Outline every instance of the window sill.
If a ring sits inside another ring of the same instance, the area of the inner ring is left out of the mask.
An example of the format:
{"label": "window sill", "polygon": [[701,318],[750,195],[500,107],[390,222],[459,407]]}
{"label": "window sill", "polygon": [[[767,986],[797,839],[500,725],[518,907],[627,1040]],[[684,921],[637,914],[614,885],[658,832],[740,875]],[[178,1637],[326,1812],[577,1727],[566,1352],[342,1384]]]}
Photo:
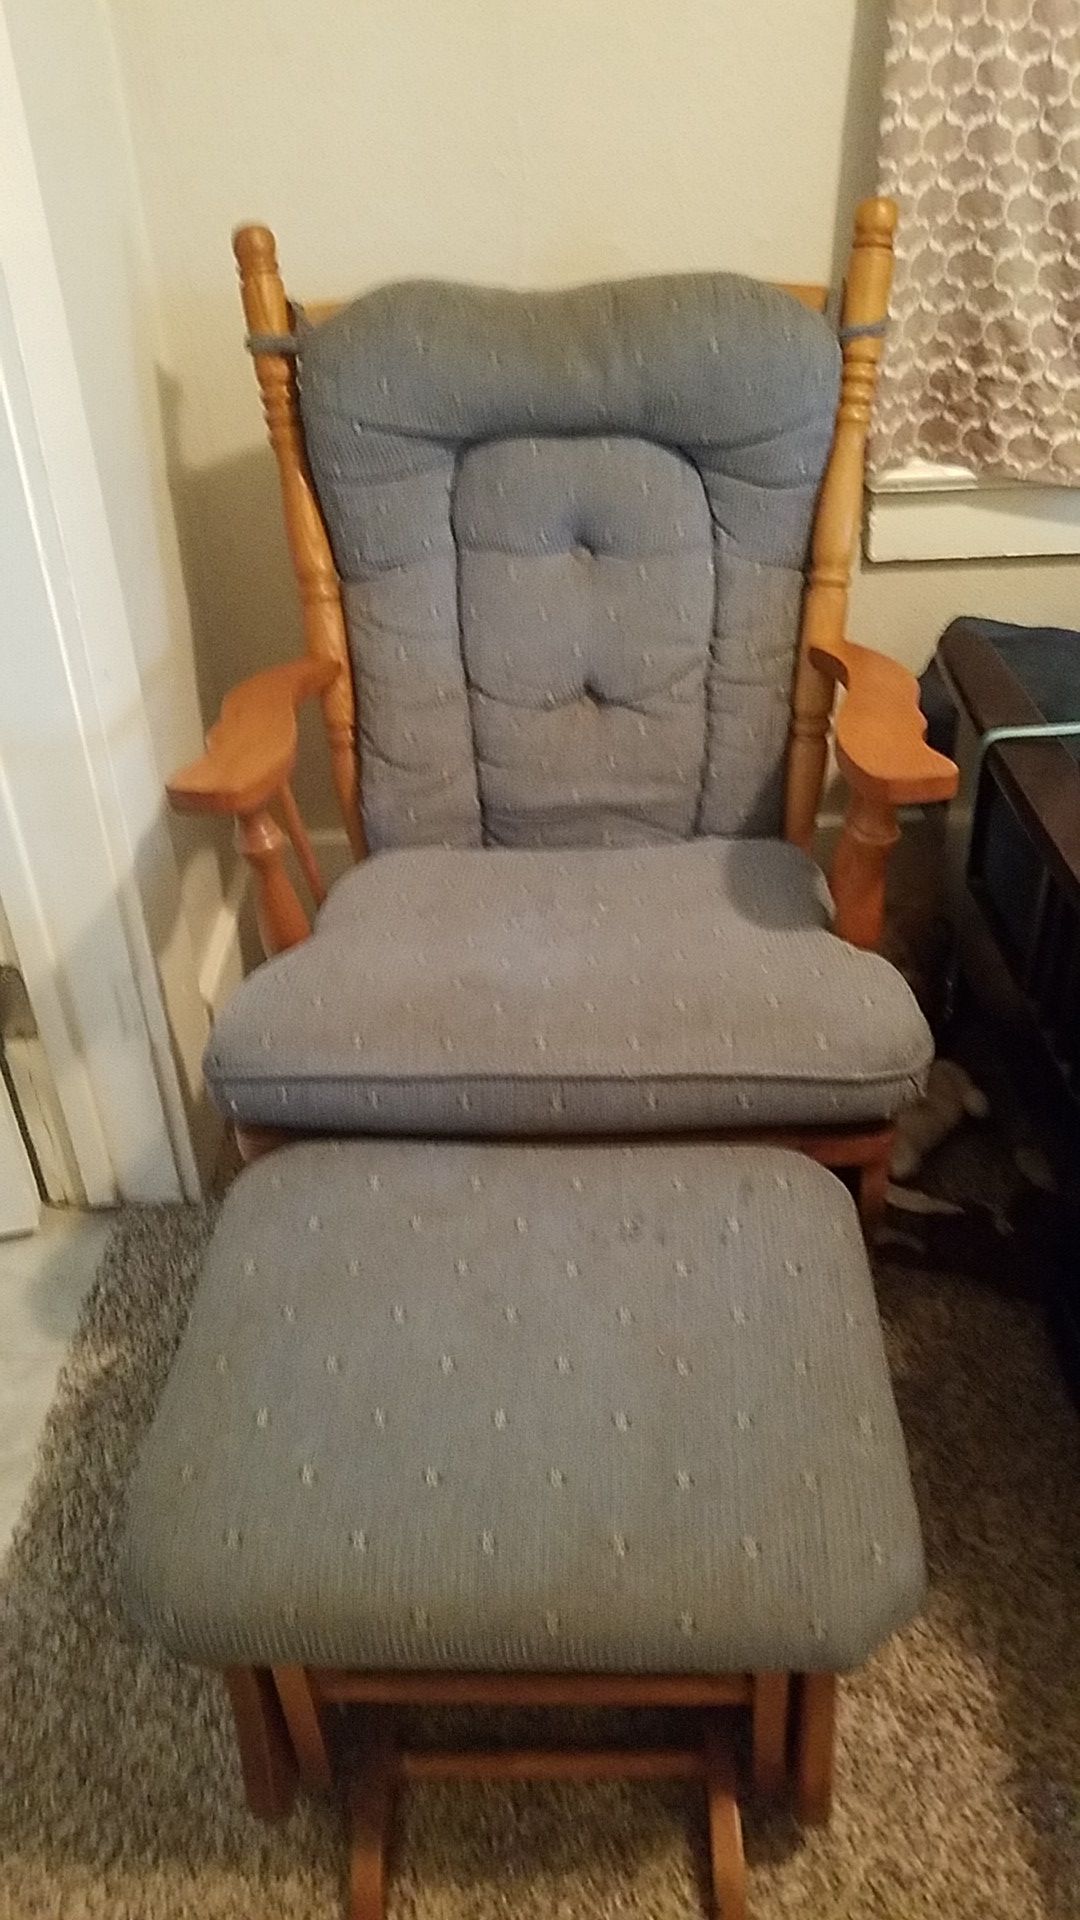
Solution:
{"label": "window sill", "polygon": [[964,559],[1080,555],[1080,489],[982,479],[964,468],[914,461],[881,477],[866,496],[864,555],[870,563]]}

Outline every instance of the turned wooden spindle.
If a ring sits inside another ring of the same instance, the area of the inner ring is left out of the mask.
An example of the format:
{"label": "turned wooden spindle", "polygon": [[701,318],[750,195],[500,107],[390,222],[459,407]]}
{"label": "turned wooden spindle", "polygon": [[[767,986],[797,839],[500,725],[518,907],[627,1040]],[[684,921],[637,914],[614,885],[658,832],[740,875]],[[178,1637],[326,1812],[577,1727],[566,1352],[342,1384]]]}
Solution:
{"label": "turned wooden spindle", "polygon": [[857,947],[875,950],[880,943],[884,922],[886,876],[889,856],[900,835],[895,805],[872,794],[851,793],[843,828],[830,869],[830,884],[836,907],[835,932]]}
{"label": "turned wooden spindle", "polygon": [[283,859],[286,838],[268,807],[264,806],[238,817],[236,824],[236,842],[238,849],[251,865],[255,876],[257,920],[265,951],[270,956],[305,941],[310,932],[310,923],[293,886]]}
{"label": "turned wooden spindle", "polygon": [[[278,464],[288,542],[299,585],[306,648],[313,657],[334,663],[335,677],[321,695],[330,749],[334,783],[353,854],[360,860],[366,851],[359,807],[359,771],[355,708],[339,579],[306,458],[300,420],[294,361],[287,354],[256,351],[253,359],[271,446]],[[256,225],[238,228],[232,238],[249,335],[282,336],[291,333],[292,317],[278,266],[274,236],[268,228]]]}
{"label": "turned wooden spindle", "polygon": [[[814,647],[838,648],[844,640],[851,569],[862,509],[865,450],[876,378],[883,347],[882,334],[857,332],[843,341],[841,387],[834,440],[823,483],[815,520],[794,691],[787,777],[785,838],[809,850],[826,771],[828,732],[834,697],[834,680],[813,664]],[[893,265],[893,238],[897,217],[896,205],[886,198],[862,201],[856,212],[854,244],[842,307],[841,330],[878,327],[886,320]]]}
{"label": "turned wooden spindle", "polygon": [[287,781],[279,791],[278,800],[282,821],[291,842],[314,904],[321,907],[326,897],[326,889],[311,842],[299,811],[291,786]]}

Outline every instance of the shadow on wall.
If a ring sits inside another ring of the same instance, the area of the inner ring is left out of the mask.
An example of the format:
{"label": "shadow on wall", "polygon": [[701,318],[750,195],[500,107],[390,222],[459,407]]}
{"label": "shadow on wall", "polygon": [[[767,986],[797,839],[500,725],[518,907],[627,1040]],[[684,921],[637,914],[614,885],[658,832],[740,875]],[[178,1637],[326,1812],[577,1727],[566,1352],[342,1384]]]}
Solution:
{"label": "shadow on wall", "polygon": [[220,1155],[223,1123],[212,1104],[201,1072],[201,1054],[209,1033],[209,1017],[190,965],[190,929],[171,881],[178,865],[183,870],[186,858],[207,857],[196,836],[207,839],[206,822],[193,818],[168,817],[163,808],[135,848],[134,878],[157,968],[171,991],[171,1008],[169,1026],[171,1049],[194,1156],[204,1182],[209,1181]]}
{"label": "shadow on wall", "polygon": [[[231,459],[197,469],[185,464],[181,455],[179,383],[159,367],[158,386],[168,483],[175,513],[181,562],[190,604],[198,695],[205,726],[211,725],[228,690],[244,678],[274,664],[301,656],[303,641],[296,584],[286,544],[276,466],[268,445],[259,445]],[[300,751],[294,789],[309,828],[340,827],[318,705],[308,702],[300,715]],[[242,348],[242,322],[237,312],[237,378],[254,380]]]}
{"label": "shadow on wall", "polygon": [[[158,389],[167,470],[194,633],[196,679],[204,724],[209,727],[227,690],[243,677],[301,653],[302,638],[297,595],[283,530],[279,489],[273,456],[264,442],[228,460],[197,469],[184,464],[179,416],[184,397],[176,380],[159,368]],[[851,65],[841,143],[837,204],[832,240],[832,284],[838,285],[847,261],[853,209],[859,198],[874,190],[877,162],[877,109],[886,30],[886,0],[861,0],[855,12]],[[317,707],[308,705],[301,714],[301,741],[295,788],[300,806],[310,828],[340,828]],[[235,307],[235,381],[254,381],[242,349],[242,320]],[[582,278],[604,277],[603,255],[582,245]],[[641,272],[643,263],[626,259],[608,273]],[[220,300],[227,298],[228,266],[223,244]],[[775,271],[782,278],[786,264],[778,255]],[[798,165],[797,147],[792,147],[792,165]]]}
{"label": "shadow on wall", "polygon": [[854,209],[860,199],[876,193],[878,180],[879,127],[883,69],[887,35],[887,0],[859,0],[855,9],[851,59],[842,132],[830,281],[834,289],[840,285],[849,256]]}

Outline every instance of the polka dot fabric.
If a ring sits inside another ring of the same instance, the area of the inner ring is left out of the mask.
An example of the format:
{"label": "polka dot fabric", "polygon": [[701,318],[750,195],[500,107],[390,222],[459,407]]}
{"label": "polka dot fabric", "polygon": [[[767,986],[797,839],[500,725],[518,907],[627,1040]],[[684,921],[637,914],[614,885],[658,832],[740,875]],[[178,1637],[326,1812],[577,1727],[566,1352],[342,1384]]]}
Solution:
{"label": "polka dot fabric", "polygon": [[828,324],[785,294],[735,275],[664,276],[537,294],[419,282],[380,288],[301,337],[300,396],[308,453],[341,578],[360,717],[366,828],[372,848],[425,844],[552,847],[638,844],[714,834],[778,832],[792,671],[810,522],[833,431],[840,356]]}
{"label": "polka dot fabric", "polygon": [[673,847],[561,852],[418,849],[385,853],[355,868],[334,887],[311,939],[254,971],[219,1015],[207,1057],[207,1075],[220,1107],[241,1123],[368,1133],[511,1134],[659,1133],[693,1127],[854,1123],[888,1118],[915,1095],[933,1053],[930,1032],[904,979],[885,960],[842,943],[830,932],[825,884],[807,856],[782,842],[698,840]]}
{"label": "polka dot fabric", "polygon": [[770,1149],[714,1147],[504,1147],[402,1142],[315,1143],[284,1149],[249,1168],[228,1193],[179,1353],[132,1486],[122,1575],[131,1615],[180,1655],[211,1663],[646,1671],[841,1668],[857,1665],[919,1606],[924,1578],[919,1531],[858,1220],[841,1183],[802,1157]]}

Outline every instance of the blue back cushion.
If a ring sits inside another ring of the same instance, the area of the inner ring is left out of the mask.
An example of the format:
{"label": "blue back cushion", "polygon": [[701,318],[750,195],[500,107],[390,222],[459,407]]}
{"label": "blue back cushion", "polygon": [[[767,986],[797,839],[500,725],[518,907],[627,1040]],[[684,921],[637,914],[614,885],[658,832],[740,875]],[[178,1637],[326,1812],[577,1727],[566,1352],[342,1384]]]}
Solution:
{"label": "blue back cushion", "polygon": [[535,295],[420,281],[378,289],[302,337],[301,403],[309,457],[341,577],[360,717],[365,819],[372,848],[414,844],[557,846],[646,843],[709,834],[773,835],[780,826],[790,692],[810,524],[833,429],[839,378],[839,350],[828,324],[783,293],[734,275],[658,277]]}

